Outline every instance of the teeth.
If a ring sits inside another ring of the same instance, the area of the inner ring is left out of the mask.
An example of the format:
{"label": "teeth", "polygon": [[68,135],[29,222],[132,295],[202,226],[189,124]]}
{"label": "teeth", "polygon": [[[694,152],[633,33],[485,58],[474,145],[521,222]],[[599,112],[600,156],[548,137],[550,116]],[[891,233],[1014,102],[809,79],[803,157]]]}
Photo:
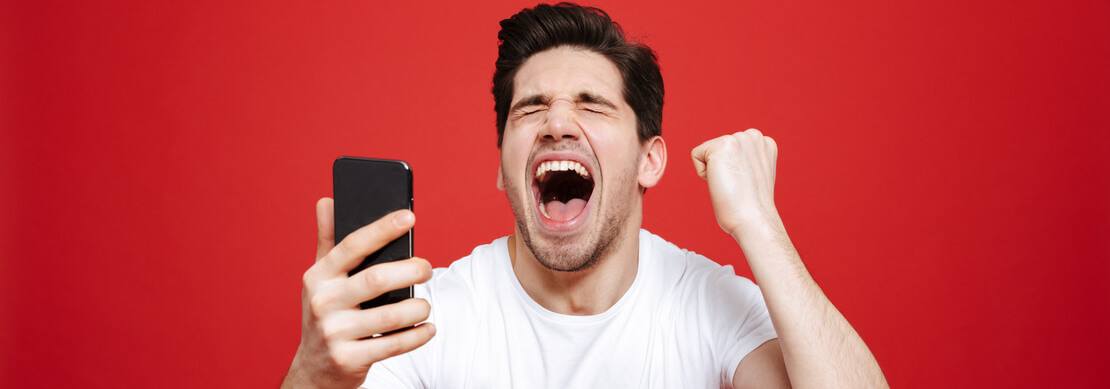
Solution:
{"label": "teeth", "polygon": [[588,177],[589,175],[588,170],[581,164],[575,161],[564,160],[562,161],[545,161],[538,166],[535,174],[536,178],[542,178],[547,172],[556,171],[573,171],[584,177]]}

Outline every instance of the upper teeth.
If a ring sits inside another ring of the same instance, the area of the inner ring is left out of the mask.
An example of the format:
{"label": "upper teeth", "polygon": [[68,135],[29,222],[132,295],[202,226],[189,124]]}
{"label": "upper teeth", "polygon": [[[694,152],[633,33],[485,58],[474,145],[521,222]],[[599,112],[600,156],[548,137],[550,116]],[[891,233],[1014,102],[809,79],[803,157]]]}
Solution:
{"label": "upper teeth", "polygon": [[561,161],[546,161],[540,164],[537,168],[535,175],[538,178],[542,178],[547,172],[556,171],[574,171],[584,177],[588,177],[589,173],[585,167],[576,161],[563,160]]}

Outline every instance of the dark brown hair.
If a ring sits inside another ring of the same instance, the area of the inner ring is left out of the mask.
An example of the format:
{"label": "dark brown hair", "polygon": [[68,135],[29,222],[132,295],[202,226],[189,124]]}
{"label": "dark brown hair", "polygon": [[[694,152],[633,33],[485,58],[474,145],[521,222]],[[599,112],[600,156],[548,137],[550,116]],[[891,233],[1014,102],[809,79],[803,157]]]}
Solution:
{"label": "dark brown hair", "polygon": [[604,56],[615,64],[622,77],[624,99],[636,114],[638,135],[641,142],[661,134],[662,112],[664,92],[663,82],[655,53],[646,45],[626,40],[622,28],[600,8],[580,6],[572,3],[559,3],[554,5],[541,4],[529,9],[525,9],[500,22],[498,53],[492,91],[494,96],[498,138],[497,145],[501,146],[513,93],[513,83],[516,72],[529,57],[539,52],[559,46],[571,46],[589,50]]}

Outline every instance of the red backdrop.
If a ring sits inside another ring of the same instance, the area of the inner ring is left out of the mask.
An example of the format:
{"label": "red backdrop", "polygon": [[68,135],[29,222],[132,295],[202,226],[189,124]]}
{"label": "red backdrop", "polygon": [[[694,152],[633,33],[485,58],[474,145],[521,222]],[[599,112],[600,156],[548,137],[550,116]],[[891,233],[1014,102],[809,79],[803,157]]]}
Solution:
{"label": "red backdrop", "polygon": [[[73,2],[5,2],[0,11],[0,244],[0,387],[275,387],[298,344],[300,276],[314,258],[314,200],[330,194],[330,162],[339,154],[404,158],[414,166],[419,203],[417,253],[441,267],[511,229],[512,213],[495,185],[497,157],[490,85],[499,20],[529,3],[416,5],[372,1],[306,2],[145,1]],[[601,3],[633,35],[657,49],[667,85],[664,131],[671,156],[666,177],[647,197],[645,227],[751,275],[737,248],[716,226],[704,186],[694,174],[687,153],[697,143],[726,132],[757,126],[780,141],[778,203],[791,235],[816,279],[864,337],[896,387],[971,387],[1098,386],[1105,381],[1110,321],[1110,4],[1104,1],[1042,2],[889,1],[668,4]]]}

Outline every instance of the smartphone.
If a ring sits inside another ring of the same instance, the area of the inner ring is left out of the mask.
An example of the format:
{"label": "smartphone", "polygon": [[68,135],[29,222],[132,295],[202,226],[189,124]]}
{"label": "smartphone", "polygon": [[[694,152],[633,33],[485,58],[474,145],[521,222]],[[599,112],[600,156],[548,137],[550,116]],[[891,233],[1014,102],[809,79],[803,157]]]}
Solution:
{"label": "smartphone", "polygon": [[[404,161],[341,156],[333,162],[333,184],[335,243],[340,242],[350,233],[394,211],[402,209],[413,209],[413,176],[409,165]],[[381,263],[406,259],[413,256],[413,231],[409,230],[405,234],[363,259],[348,275],[353,275],[371,266]],[[388,292],[378,297],[360,304],[360,308],[365,309],[394,303],[413,297],[413,289],[409,287]]]}

